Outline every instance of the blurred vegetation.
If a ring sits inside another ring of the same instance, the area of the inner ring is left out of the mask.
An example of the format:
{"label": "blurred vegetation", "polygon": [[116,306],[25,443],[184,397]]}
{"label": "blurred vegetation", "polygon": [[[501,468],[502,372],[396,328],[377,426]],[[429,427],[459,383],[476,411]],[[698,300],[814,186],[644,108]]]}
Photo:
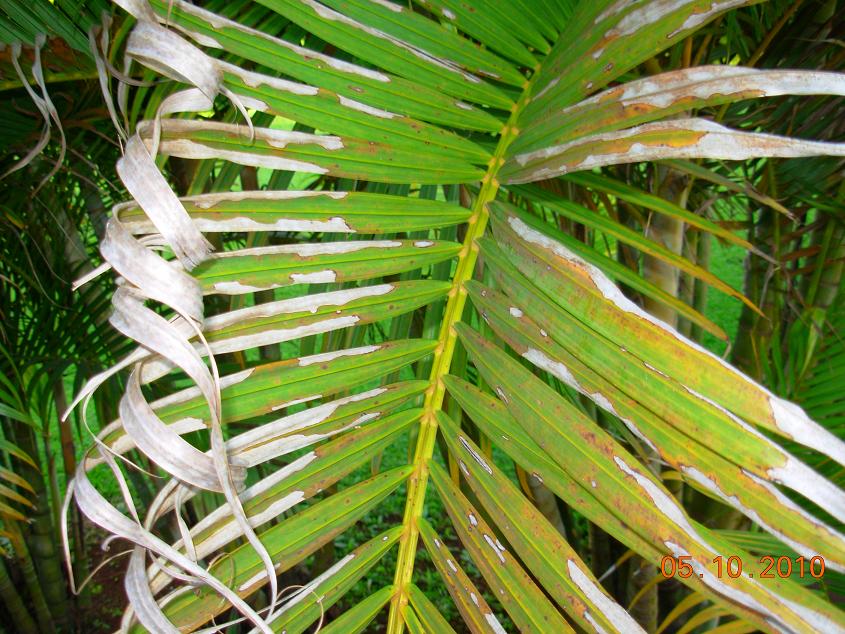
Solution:
{"label": "blurred vegetation", "polygon": [[[113,170],[122,149],[98,79],[92,45],[115,66],[127,25],[112,23],[106,48],[99,42],[107,2],[28,2],[5,0],[0,17],[0,41],[8,45],[0,54],[0,174],[0,444],[0,623],[12,623],[19,632],[93,632],[114,629],[123,597],[115,582],[126,559],[116,559],[78,597],[72,593],[59,544],[64,486],[91,440],[85,425],[94,431],[115,418],[122,377],[105,382],[86,409],[77,408],[64,425],[58,420],[87,378],[110,366],[128,351],[128,343],[107,324],[113,280],[102,274],[75,291],[73,281],[95,270],[101,261],[96,247],[111,206],[127,197]],[[842,438],[845,433],[845,304],[842,275],[845,258],[845,191],[839,159],[758,160],[738,165],[699,161],[719,182],[682,175],[691,209],[745,236],[765,258],[699,233],[689,232],[682,254],[748,296],[764,315],[682,273],[679,296],[727,334],[722,340],[681,318],[679,328],[785,397],[803,404],[812,416]],[[845,68],[845,12],[841,3],[775,1],[735,11],[654,60],[658,68],[676,68],[688,61],[836,70]],[[750,106],[744,103],[707,113],[737,126],[829,140],[843,138],[845,114],[841,98],[781,98]],[[195,168],[173,158],[165,167],[179,194],[214,191],[235,184],[273,189],[290,187],[288,174],[246,168],[236,172],[207,161]],[[291,572],[282,584],[299,583],[331,565],[335,551],[342,554],[398,521],[405,505],[401,489],[375,513]],[[606,562],[625,562],[626,549],[556,500],[570,541],[588,559],[601,551]],[[77,582],[113,553],[98,551],[103,536],[71,509],[68,527]],[[574,194],[594,211],[645,233],[650,212],[584,186]],[[641,271],[641,254],[600,231],[561,218],[559,225],[582,242]],[[216,9],[298,41],[306,35],[265,10],[217,2]],[[392,581],[395,560],[387,557],[331,611],[339,613]],[[417,583],[453,625],[460,620],[431,563],[423,564]],[[152,84],[136,92],[128,110],[134,120],[149,116],[171,88]],[[656,189],[656,167],[638,165],[606,170],[605,174],[648,191]],[[733,530],[750,526],[687,493],[702,522]],[[451,525],[435,497],[426,516],[455,552],[461,549]],[[364,471],[406,463],[409,449],[407,436]],[[133,494],[148,503],[154,484],[143,474],[129,469]],[[624,600],[626,576],[623,564],[603,581],[611,592]],[[45,120],[23,83],[43,99],[48,95],[57,118]],[[814,466],[841,485],[844,475],[833,465],[819,462]],[[428,195],[459,200],[461,191],[439,187]],[[496,462],[518,481],[514,464],[495,453]],[[46,130],[50,142],[21,167]],[[296,188],[317,187],[313,177],[297,177]],[[217,116],[237,118],[230,105],[220,103]],[[475,580],[481,578],[467,557],[460,562]],[[664,582],[659,592],[680,593],[678,586]],[[359,481],[364,473],[353,473],[337,486]],[[141,454],[131,456],[136,463],[155,470]],[[845,586],[835,574],[830,582],[841,594]],[[223,359],[220,367],[234,367],[243,360]],[[40,59],[44,82],[33,77]],[[815,456],[794,448],[811,465]],[[276,120],[272,126],[289,128],[293,122]],[[784,547],[764,541],[761,551]],[[200,495],[192,508],[200,514],[203,502]],[[222,240],[244,241],[241,235],[222,236]],[[106,491],[110,478],[97,483]],[[269,353],[285,357],[284,348]],[[273,236],[281,244],[290,236]],[[380,324],[386,333],[394,324]]]}

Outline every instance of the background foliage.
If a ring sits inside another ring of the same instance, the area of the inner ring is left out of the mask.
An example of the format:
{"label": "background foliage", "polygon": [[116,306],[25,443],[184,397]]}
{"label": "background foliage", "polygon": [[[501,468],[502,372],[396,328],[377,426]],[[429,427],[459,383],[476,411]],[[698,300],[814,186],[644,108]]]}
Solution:
{"label": "background foliage", "polygon": [[[69,284],[102,263],[97,249],[111,205],[128,198],[113,168],[122,151],[114,120],[126,129],[151,116],[175,87],[136,67],[125,122],[106,108],[96,68],[106,58],[116,75],[131,22],[121,11],[107,25],[108,39],[100,40],[103,4],[12,4],[5,8],[0,40],[25,44],[20,55],[7,46],[1,65],[3,172],[22,163],[49,125],[50,143],[21,168],[2,179],[2,387],[2,461],[0,497],[4,555],[0,584],[6,613],[17,631],[86,631],[114,625],[88,593],[73,596],[62,564],[59,540],[63,491],[90,442],[79,409],[62,425],[58,417],[88,377],[112,365],[132,348],[107,324],[113,281],[102,275],[73,292]],[[730,361],[779,395],[802,404],[811,417],[842,438],[845,305],[841,291],[844,249],[842,159],[824,157],[726,162],[706,160],[631,164],[504,188],[498,198],[557,228],[569,246],[599,264],[639,304]],[[611,533],[562,500],[491,442],[468,406],[453,395],[443,408],[523,492],[600,578],[606,590],[650,631],[751,631],[755,626],[734,618],[722,604],[657,574],[654,559],[639,559]],[[706,63],[778,68],[843,70],[842,15],[835,2],[773,2],[733,10],[625,75],[624,80]],[[179,196],[252,189],[331,190],[407,196],[468,207],[479,193],[475,185],[391,184],[333,175],[314,176],[210,160],[194,161],[171,157],[159,163]],[[217,355],[222,374],[298,356],[438,333],[432,306],[403,313],[379,312],[371,323],[303,339]],[[705,107],[698,112],[733,127],[831,141],[842,139],[841,97],[784,97]],[[489,588],[471,548],[446,514],[459,464],[448,458],[446,437],[434,451],[433,488],[441,494],[427,494],[422,539],[430,543],[438,534],[507,631],[517,626]],[[656,460],[653,467],[691,515],[735,547],[761,554],[796,554],[742,515],[680,479],[674,470]],[[364,544],[403,522],[405,484],[382,503],[281,574],[279,587],[306,583]],[[340,51],[299,21],[261,5],[207,2],[204,7],[298,45],[355,62],[356,54]],[[386,444],[374,445],[369,458],[311,500],[314,505],[375,475],[395,473],[410,461],[416,436],[407,425]],[[420,548],[413,582],[456,630],[461,614],[441,576],[444,563]],[[327,610],[327,622],[363,605],[392,583],[396,555],[385,556]],[[212,235],[218,251],[338,239],[329,233],[284,231],[249,233],[232,231]],[[548,374],[537,373],[547,384],[647,461],[648,453],[626,427]],[[75,576],[80,579],[106,556],[91,547],[104,537],[72,510],[70,534]],[[95,434],[114,418],[127,376],[119,373],[94,393],[86,419]],[[206,316],[296,296],[297,289],[285,288],[244,295],[213,295],[206,298]],[[124,469],[138,510],[147,509],[160,482],[143,471]],[[254,126],[309,132],[318,126],[303,118],[250,111]],[[376,279],[384,283],[450,279],[449,261]],[[795,443],[787,448],[841,487],[842,466]],[[130,511],[110,475],[103,467],[90,475],[100,491],[124,512]],[[38,95],[48,95],[57,116],[44,122],[14,67],[14,58]],[[185,517],[195,523],[219,503],[219,496],[205,492],[185,503]],[[147,388],[150,400],[187,386],[185,377],[174,372]],[[422,360],[392,372],[387,383],[427,378],[430,361]],[[842,576],[831,571],[810,590],[833,602],[842,590]],[[243,120],[231,101],[219,98],[203,117],[232,122]],[[459,345],[450,373],[485,385]],[[305,453],[305,449],[262,465],[250,478],[268,475]],[[432,237],[426,225],[413,232],[398,226],[389,236],[420,241]],[[436,238],[461,243],[466,229],[445,224]],[[151,474],[158,469],[143,453],[131,452],[130,459]],[[270,420],[266,415],[237,422],[239,434]],[[488,337],[494,333],[475,312],[468,321]],[[840,522],[808,503],[808,507],[841,531]],[[161,527],[171,542],[180,536],[178,525]],[[656,213],[668,205],[695,218]],[[341,290],[350,284],[317,286],[309,292]],[[464,482],[460,489],[477,508],[480,502]],[[373,631],[386,625],[387,610],[377,615]],[[38,50],[45,75],[41,86],[37,78]],[[484,272],[479,281],[494,287],[500,283]],[[208,441],[196,433],[191,441],[205,450]],[[424,615],[425,598],[412,599],[415,608]],[[296,516],[291,509],[274,520],[279,523]],[[491,142],[478,134],[472,138],[482,147]],[[379,386],[374,377],[359,389]]]}

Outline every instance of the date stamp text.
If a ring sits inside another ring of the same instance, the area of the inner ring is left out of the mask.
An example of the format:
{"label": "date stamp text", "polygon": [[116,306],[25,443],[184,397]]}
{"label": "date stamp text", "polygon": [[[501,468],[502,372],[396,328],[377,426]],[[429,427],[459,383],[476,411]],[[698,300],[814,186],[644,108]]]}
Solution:
{"label": "date stamp text", "polygon": [[[817,555],[810,558],[765,555],[758,560],[754,572],[746,572],[746,577],[773,578],[787,578],[791,576],[796,576],[801,578],[808,577],[819,579],[823,577],[825,570],[825,562],[823,557]],[[666,578],[678,577],[683,578],[688,578],[696,575],[703,578],[706,573],[702,571],[696,572],[702,568],[696,561],[693,565],[693,559],[689,554],[676,557],[668,555],[663,557],[660,563],[661,574]],[[711,561],[712,567],[706,571],[720,578],[726,577],[737,578],[743,574],[743,560],[737,556],[724,557],[718,556]]]}

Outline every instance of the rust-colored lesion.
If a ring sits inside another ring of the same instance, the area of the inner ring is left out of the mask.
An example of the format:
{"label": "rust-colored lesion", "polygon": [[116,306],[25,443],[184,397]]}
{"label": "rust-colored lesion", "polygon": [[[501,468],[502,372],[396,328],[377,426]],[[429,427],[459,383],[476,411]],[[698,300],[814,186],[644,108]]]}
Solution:
{"label": "rust-colored lesion", "polygon": [[[96,68],[92,59],[88,56],[72,48],[62,38],[54,37],[48,39],[41,51],[41,60],[46,83],[60,81],[66,77],[73,78],[84,76],[96,77]],[[21,81],[12,62],[12,46],[6,46],[0,53],[0,90],[9,90],[21,87]],[[24,44],[19,58],[19,62],[29,81],[33,81],[30,70],[35,60],[35,48],[30,44]]]}
{"label": "rust-colored lesion", "polygon": [[[683,130],[673,130],[668,135],[666,130],[654,130],[633,136],[616,139],[597,141],[588,138],[581,144],[564,152],[560,156],[563,173],[573,172],[588,167],[583,164],[590,159],[608,155],[619,156],[625,156],[632,159],[645,161],[658,159],[660,148],[672,149],[696,146],[707,133],[703,131]],[[639,160],[637,156],[641,151],[634,152],[635,146],[644,146],[655,151],[646,153]],[[555,157],[549,157],[553,162]]]}

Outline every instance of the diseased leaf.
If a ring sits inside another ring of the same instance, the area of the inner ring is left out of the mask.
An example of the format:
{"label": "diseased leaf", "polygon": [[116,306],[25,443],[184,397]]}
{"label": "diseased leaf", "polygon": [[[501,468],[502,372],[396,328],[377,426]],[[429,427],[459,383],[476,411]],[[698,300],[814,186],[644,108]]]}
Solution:
{"label": "diseased leaf", "polygon": [[606,176],[588,172],[578,172],[564,176],[564,180],[579,185],[610,194],[615,197],[680,220],[687,224],[700,229],[725,240],[749,250],[755,249],[748,241],[715,223],[670,201]]}
{"label": "diseased leaf", "polygon": [[477,511],[453,484],[443,469],[436,464],[430,466],[432,482],[445,506],[456,532],[486,581],[514,622],[522,630],[529,630],[569,632],[571,628],[528,575],[497,538],[495,533],[479,515]]}
{"label": "diseased leaf", "polygon": [[[815,627],[830,628],[842,627],[842,615],[801,588],[784,580],[770,584],[759,581],[761,569],[750,556],[730,550],[755,569],[748,571],[755,577],[719,578],[708,568],[716,555],[726,557],[727,544],[704,527],[692,522],[678,503],[656,478],[604,431],[531,373],[466,326],[459,324],[458,329],[462,341],[479,371],[537,443],[548,450],[550,456],[576,479],[585,491],[601,496],[601,501],[622,521],[637,527],[638,532],[665,553],[678,557],[688,555],[702,589],[731,602],[744,618],[763,623],[764,627],[773,620],[798,629],[811,618]],[[630,503],[641,494],[653,502],[648,507]]]}
{"label": "diseased leaf", "polygon": [[321,630],[326,634],[357,634],[365,629],[389,600],[393,594],[393,587],[387,586],[376,592],[344,613]]}
{"label": "diseased leaf", "polygon": [[322,131],[347,135],[387,143],[394,148],[451,158],[460,158],[468,161],[483,163],[490,155],[482,148],[458,135],[433,125],[411,119],[386,110],[372,107],[358,101],[309,86],[288,82],[271,76],[248,72],[229,64],[220,66],[223,72],[223,84],[251,108],[261,112],[289,118]]}
{"label": "diseased leaf", "polygon": [[409,586],[409,593],[410,605],[406,608],[406,612],[412,609],[420,625],[422,632],[430,632],[433,634],[449,634],[455,631],[446,621],[439,610],[414,583]]}
{"label": "diseased leaf", "polygon": [[[426,10],[432,9],[446,22],[454,25],[494,50],[524,66],[533,67],[536,62],[528,49],[502,21],[496,17],[492,11],[478,10],[482,7],[477,3],[463,2],[456,0],[415,0]],[[508,10],[508,5],[502,3],[496,7],[505,14]],[[546,47],[545,42],[541,45]]]}
{"label": "diseased leaf", "polygon": [[530,102],[521,115],[519,123],[521,129],[525,129],[551,109],[556,110],[570,105],[603,87],[627,71],[675,43],[681,41],[685,35],[705,25],[729,9],[751,4],[754,0],[661,0],[659,4],[648,2],[631,3],[626,0],[602,0],[597,2],[579,3],[578,8],[561,33],[556,45],[538,73]]}
{"label": "diseased leaf", "polygon": [[[611,345],[603,350],[587,351],[582,348],[590,336],[568,334],[566,326],[556,327],[562,322],[550,320],[541,327],[526,315],[531,314],[556,314],[555,310],[547,304],[541,309],[536,299],[517,289],[520,283],[510,276],[499,278],[523,300],[518,309],[508,298],[480,285],[473,284],[470,291],[474,304],[496,333],[516,352],[593,401],[598,406],[619,419],[638,440],[689,479],[746,515],[766,530],[789,542],[810,559],[823,543],[832,568],[842,568],[845,537],[798,507],[784,505],[782,495],[766,478],[766,471],[752,468],[755,458],[743,458],[745,450],[758,459],[767,453],[767,448],[756,447],[760,437],[743,427],[731,428],[732,420],[715,417],[697,399],[689,400],[689,412],[682,414],[689,394],[681,385],[668,381],[655,385],[640,383],[637,378],[651,376],[639,363],[632,364]],[[555,341],[580,341],[578,346],[559,346]],[[595,360],[596,368],[585,366],[583,358]],[[630,366],[630,371],[621,377],[618,370]],[[677,414],[678,423],[670,423]],[[726,423],[730,431],[720,429]]]}
{"label": "diseased leaf", "polygon": [[[346,353],[329,353],[304,357],[305,363],[300,365],[300,359],[267,364],[221,378],[222,398],[226,411],[225,424],[231,423],[274,412],[298,403],[314,400],[356,386],[373,378],[387,374],[427,354],[432,348],[431,343],[409,342],[408,350],[404,350],[393,343],[355,349]],[[153,408],[161,419],[168,424],[179,424],[182,433],[204,428],[202,419],[207,416],[207,405],[194,389],[188,389],[152,403]],[[382,395],[388,399],[417,392],[424,384],[407,383],[384,388],[377,388],[372,392],[345,398],[340,404],[353,403],[357,400]],[[131,439],[126,439],[117,420],[102,431],[103,440],[115,450],[121,452],[131,448]],[[297,417],[319,422],[334,414],[337,404],[327,403],[322,406]],[[358,355],[371,355],[383,352],[359,361]],[[358,411],[358,406],[350,405],[352,411]]]}
{"label": "diseased leaf", "polygon": [[503,628],[482,594],[471,580],[439,536],[425,519],[419,518],[419,526],[421,539],[445,583],[447,588],[471,632],[504,632]]}
{"label": "diseased leaf", "polygon": [[[422,592],[418,552],[420,540],[470,632],[501,632],[499,606],[522,631],[638,632],[641,628],[592,574],[576,536],[570,545],[527,496],[549,495],[592,523],[592,536],[616,538],[646,563],[688,556],[694,573],[681,581],[710,604],[687,616],[686,628],[735,615],[720,628],[774,631],[845,631],[843,614],[822,594],[790,579],[761,579],[762,566],[736,541],[695,521],[663,482],[680,479],[733,507],[806,557],[822,550],[832,571],[845,565],[845,542],[836,530],[845,510],[835,463],[845,464],[845,446],[798,408],[760,386],[639,308],[612,280],[672,308],[678,315],[723,337],[724,333],[666,284],[613,259],[617,241],[735,297],[743,298],[703,264],[565,198],[572,185],[597,192],[610,212],[616,200],[652,211],[756,253],[750,239],[629,184],[588,171],[601,166],[690,158],[744,159],[762,156],[845,155],[842,145],[771,135],[755,115],[734,130],[685,112],[761,95],[843,93],[839,75],[740,68],[746,46],[762,37],[761,55],[789,20],[761,8],[759,24],[734,53],[731,17],[724,21],[729,37],[712,48],[710,36],[683,39],[746,0],[657,0],[653,1],[481,0],[261,0],[248,6],[160,0],[115,0],[131,14],[113,47],[126,53],[121,79],[143,77],[130,103],[124,80],[112,105],[108,64],[97,61],[111,119],[120,111],[129,130],[117,174],[133,200],[115,207],[103,233],[103,265],[83,276],[85,282],[110,269],[118,279],[110,325],[136,343],[131,353],[86,383],[74,406],[122,370],[130,370],[116,420],[104,426],[69,486],[85,516],[134,546],[124,582],[130,602],[121,629],[176,632],[221,627],[224,614],[261,632],[311,630],[341,634],[370,630],[385,605],[388,633],[458,630]],[[287,596],[278,573],[300,566],[394,494],[402,495],[402,519],[374,538],[348,534],[339,558]],[[800,248],[773,275],[777,286],[809,287],[808,302],[823,282],[803,271],[834,256],[827,228],[825,247]],[[135,448],[166,476],[146,509],[139,508],[119,462],[133,459]],[[772,116],[803,136],[832,139],[829,109],[800,120],[785,105]],[[367,595],[346,593],[397,545],[393,583]],[[31,504],[25,483],[0,470],[0,504],[0,514],[12,522],[24,517],[5,502]],[[766,190],[748,195],[769,205],[780,195],[776,163],[759,163],[749,179]],[[832,203],[805,209],[800,232],[784,237],[775,225],[772,253],[781,258],[784,241],[802,242]],[[794,345],[793,332],[771,350],[810,370],[815,340]],[[439,535],[447,515],[474,566],[452,555]],[[122,505],[100,494],[90,471],[111,469]],[[379,473],[382,455],[410,437],[408,461]],[[713,559],[734,555],[746,564],[739,576],[713,574]],[[834,388],[815,384],[809,403],[826,416]],[[498,468],[499,450],[515,461],[525,494]],[[608,238],[607,254],[580,240],[585,228]],[[694,55],[713,63],[724,47],[737,57],[700,69],[688,67]],[[432,487],[447,510],[443,518],[426,516]],[[542,189],[517,185],[560,176],[569,184]],[[12,420],[30,406],[4,396]],[[546,216],[576,228],[571,235],[547,227]],[[781,489],[799,492],[821,522]],[[484,600],[475,567],[499,604]],[[658,65],[682,70],[642,77]],[[94,49],[111,58],[105,35]]]}
{"label": "diseased leaf", "polygon": [[703,66],[664,73],[629,82],[611,88],[571,106],[555,111],[532,121],[532,127],[522,133],[511,148],[512,152],[524,152],[572,140],[589,134],[602,133],[647,123],[696,109],[753,98],[790,94],[797,95],[829,94],[845,96],[845,80],[840,74],[832,73],[780,70],[763,70],[726,65],[722,66]]}
{"label": "diseased leaf", "polygon": [[342,14],[314,0],[259,0],[264,4],[302,26],[319,37],[391,72],[460,99],[507,109],[512,105],[509,99],[494,87],[472,74],[461,70],[451,60],[432,55],[372,27],[362,24],[350,16]]}
{"label": "diseased leaf", "polygon": [[705,158],[739,160],[759,157],[800,157],[824,155],[845,156],[845,145],[801,140],[760,133],[737,131],[704,119],[692,118],[645,124],[617,132],[601,133],[515,155],[508,160],[501,173],[504,182],[513,184],[537,181],[569,173],[610,165],[668,159]]}
{"label": "diseased leaf", "polygon": [[299,634],[319,618],[348,591],[350,587],[360,580],[375,563],[396,543],[401,531],[398,527],[375,537],[336,562],[330,568],[293,594],[280,609],[280,614],[270,623],[274,631],[283,631],[287,634]]}
{"label": "diseased leaf", "polygon": [[524,83],[524,78],[514,66],[482,47],[469,41],[458,34],[398,4],[371,2],[367,0],[325,0],[325,4],[367,25],[428,53],[433,57],[447,60],[474,74],[495,79],[519,87]]}
{"label": "diseased leaf", "polygon": [[716,289],[730,296],[738,299],[756,310],[754,304],[741,293],[709,271],[697,265],[681,255],[675,253],[663,245],[636,231],[570,201],[557,199],[535,186],[515,186],[511,190],[538,201],[554,212],[586,226],[600,231],[606,235],[631,246],[643,253],[677,268],[693,277],[701,280]]}
{"label": "diseased leaf", "polygon": [[[841,464],[845,461],[845,445],[808,418],[800,408],[774,395],[711,353],[683,337],[665,324],[646,313],[622,294],[601,272],[574,255],[560,243],[550,239],[515,216],[503,212],[496,221],[501,234],[498,241],[513,254],[509,256],[523,275],[539,287],[555,303],[580,321],[652,367],[689,388],[691,392],[716,403],[741,418],[829,455]],[[701,369],[695,373],[687,371],[692,367]]]}
{"label": "diseased leaf", "polygon": [[[247,489],[242,494],[245,512],[254,526],[260,526],[272,521],[289,510],[323,491],[382,450],[415,420],[414,411],[398,413],[364,426],[365,421],[359,422],[354,418],[351,425],[340,426],[358,428],[311,450]],[[229,509],[223,505],[210,512],[189,531],[196,556],[205,558],[241,537],[241,531],[232,518]],[[155,592],[162,590],[169,582],[168,576],[160,571],[151,577],[150,587]],[[160,515],[169,510],[175,500],[175,494],[160,505]],[[301,442],[295,444],[290,451],[273,453],[280,456],[302,446]],[[175,545],[185,549],[184,539]],[[186,502],[192,495],[186,494],[181,501]],[[313,439],[312,444],[323,438]]]}
{"label": "diseased leaf", "polygon": [[363,280],[407,271],[454,257],[460,249],[460,244],[443,241],[419,240],[384,240],[380,241],[357,241],[314,244],[296,244],[251,248],[217,254],[195,269],[194,273],[205,293],[240,294],[298,284],[314,284]]}
{"label": "diseased leaf", "polygon": [[[186,197],[180,199],[198,228],[205,232],[254,231],[307,231],[339,233],[385,234],[438,228],[465,222],[470,214],[469,210],[451,204],[430,200],[361,192],[317,191],[286,191],[227,192]],[[126,228],[133,233],[148,233],[152,231],[152,224],[138,207],[131,205],[119,206],[117,210]]]}
{"label": "diseased leaf", "polygon": [[202,45],[214,48],[222,48],[310,85],[331,90],[350,99],[391,112],[450,126],[476,130],[496,131],[501,128],[501,121],[483,110],[407,79],[372,69],[311,50],[261,32],[246,28],[237,23],[181,0],[151,0],[150,4],[160,20],[172,23]]}
{"label": "diseased leaf", "polygon": [[[421,169],[418,164],[419,150],[405,150],[375,141],[330,135],[318,135],[256,127],[252,134],[246,127],[233,124],[167,119],[162,122],[159,149],[162,153],[186,159],[201,159],[222,158],[238,164],[257,167],[396,183],[456,183],[476,181],[483,175],[483,171],[469,162],[454,158],[432,155],[426,164],[430,167]],[[138,132],[143,136],[152,135],[152,129],[142,123]]]}
{"label": "diseased leaf", "polygon": [[[283,571],[330,540],[360,517],[399,486],[409,473],[409,468],[399,468],[374,477],[357,486],[346,489],[304,510],[261,533],[262,540],[267,546],[278,572]],[[217,614],[226,607],[215,593],[201,587],[197,592],[178,590],[167,595],[164,613],[178,627],[195,628],[205,622],[209,615]],[[210,567],[211,571],[226,579],[239,594],[247,596],[268,582],[266,574],[253,549],[247,545],[238,547]],[[338,512],[326,512],[331,508]]]}

